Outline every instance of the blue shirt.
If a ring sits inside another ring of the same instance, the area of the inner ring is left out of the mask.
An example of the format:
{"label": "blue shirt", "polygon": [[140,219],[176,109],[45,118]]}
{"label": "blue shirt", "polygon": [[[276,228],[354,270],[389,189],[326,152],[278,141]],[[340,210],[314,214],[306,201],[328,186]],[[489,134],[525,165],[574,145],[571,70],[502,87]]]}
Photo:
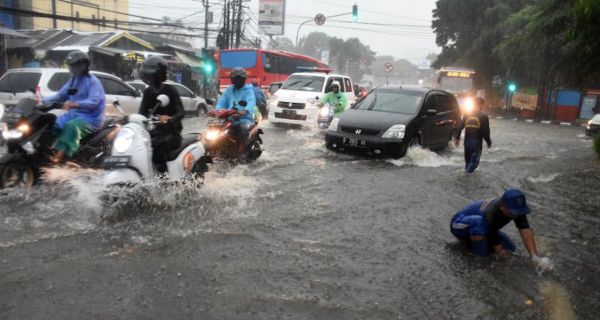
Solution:
{"label": "blue shirt", "polygon": [[[105,93],[101,82],[93,75],[89,74],[84,76],[74,77],[70,80],[55,94],[43,99],[43,104],[55,103],[59,103],[67,101],[78,102],[81,106],[78,108],[71,108],[68,112],[57,119],[57,125],[62,129],[68,121],[75,119],[83,120],[92,130],[99,130],[102,126],[104,121],[105,99]],[[69,88],[76,88],[77,92],[73,95],[68,94]]]}
{"label": "blue shirt", "polygon": [[[235,106],[239,111],[245,110],[247,111],[246,115],[240,117],[240,122],[251,124],[254,122],[254,107],[256,106],[256,102],[254,90],[252,85],[246,84],[245,86],[238,90],[232,85],[225,90],[223,94],[216,107],[217,110],[227,110],[231,109]],[[247,105],[243,107],[239,105],[239,101],[243,101],[242,100],[246,101]]]}

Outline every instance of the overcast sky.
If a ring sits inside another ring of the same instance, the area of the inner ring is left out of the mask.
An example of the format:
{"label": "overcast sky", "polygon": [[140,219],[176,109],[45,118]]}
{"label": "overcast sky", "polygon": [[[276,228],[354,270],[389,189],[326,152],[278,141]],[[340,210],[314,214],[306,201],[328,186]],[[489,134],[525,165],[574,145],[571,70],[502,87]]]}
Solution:
{"label": "overcast sky", "polygon": [[[311,19],[314,15],[321,13],[327,16],[350,12],[353,4],[357,3],[359,10],[359,21],[367,24],[354,24],[334,21],[350,21],[350,15],[342,17],[329,19],[323,26],[317,26],[313,23],[304,24],[300,31],[300,37],[313,31],[322,31],[329,35],[346,39],[350,37],[357,37],[380,55],[384,54],[407,59],[415,63],[422,61],[429,52],[439,52],[439,48],[435,44],[435,39],[430,27],[432,11],[435,6],[435,0],[286,0],[286,15],[285,36],[295,42],[296,32],[301,22]],[[166,15],[175,19],[182,18],[188,25],[203,26],[204,11],[200,1],[186,0],[129,0],[130,14],[134,14],[158,18]],[[215,6],[210,10],[214,10],[215,28],[221,19],[222,0],[209,0]],[[258,0],[252,0],[244,4],[250,7],[255,16],[258,16]],[[250,35],[256,36],[256,25],[253,17],[247,30]],[[372,25],[374,24],[391,24],[395,26]]]}

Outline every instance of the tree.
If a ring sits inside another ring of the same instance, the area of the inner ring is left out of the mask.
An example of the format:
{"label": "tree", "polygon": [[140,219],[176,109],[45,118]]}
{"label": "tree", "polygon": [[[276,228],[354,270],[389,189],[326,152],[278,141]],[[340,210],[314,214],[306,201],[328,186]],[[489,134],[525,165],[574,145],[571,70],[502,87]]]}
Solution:
{"label": "tree", "polygon": [[297,50],[296,49],[292,40],[286,37],[278,37],[271,39],[268,44],[268,48],[272,50],[278,50],[289,51],[293,52]]}

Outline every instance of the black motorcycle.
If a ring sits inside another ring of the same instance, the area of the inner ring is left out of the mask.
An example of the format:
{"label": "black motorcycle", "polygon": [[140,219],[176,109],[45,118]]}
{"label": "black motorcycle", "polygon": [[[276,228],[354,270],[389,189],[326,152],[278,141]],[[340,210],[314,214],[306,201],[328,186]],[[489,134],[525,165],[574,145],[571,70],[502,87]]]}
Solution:
{"label": "black motorcycle", "polygon": [[[7,146],[7,153],[0,158],[0,189],[4,188],[25,186],[31,187],[38,181],[40,174],[40,169],[51,164],[51,158],[54,152],[53,147],[55,140],[53,130],[57,115],[51,114],[50,110],[63,108],[61,104],[56,104],[41,106],[36,106],[36,102],[32,99],[23,99],[13,107],[6,110],[0,122],[5,123],[5,129],[2,134]],[[80,147],[70,160],[81,167],[92,168],[101,168],[105,155],[110,154],[110,147],[112,139],[126,118],[118,119],[107,119],[100,130],[90,134],[80,142]],[[120,106],[115,102],[115,107],[121,111]]]}

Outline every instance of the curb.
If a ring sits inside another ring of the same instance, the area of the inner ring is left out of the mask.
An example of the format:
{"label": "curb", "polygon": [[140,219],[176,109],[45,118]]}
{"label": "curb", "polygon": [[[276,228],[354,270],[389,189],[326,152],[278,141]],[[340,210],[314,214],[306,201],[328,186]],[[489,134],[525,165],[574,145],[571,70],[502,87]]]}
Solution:
{"label": "curb", "polygon": [[547,125],[551,124],[555,125],[566,126],[578,126],[585,127],[586,125],[585,123],[571,122],[550,121],[550,120],[537,121],[533,119],[525,119],[516,117],[512,118],[512,117],[497,116],[493,116],[492,118],[502,120],[502,119],[507,120],[524,122],[529,123],[537,123]]}

